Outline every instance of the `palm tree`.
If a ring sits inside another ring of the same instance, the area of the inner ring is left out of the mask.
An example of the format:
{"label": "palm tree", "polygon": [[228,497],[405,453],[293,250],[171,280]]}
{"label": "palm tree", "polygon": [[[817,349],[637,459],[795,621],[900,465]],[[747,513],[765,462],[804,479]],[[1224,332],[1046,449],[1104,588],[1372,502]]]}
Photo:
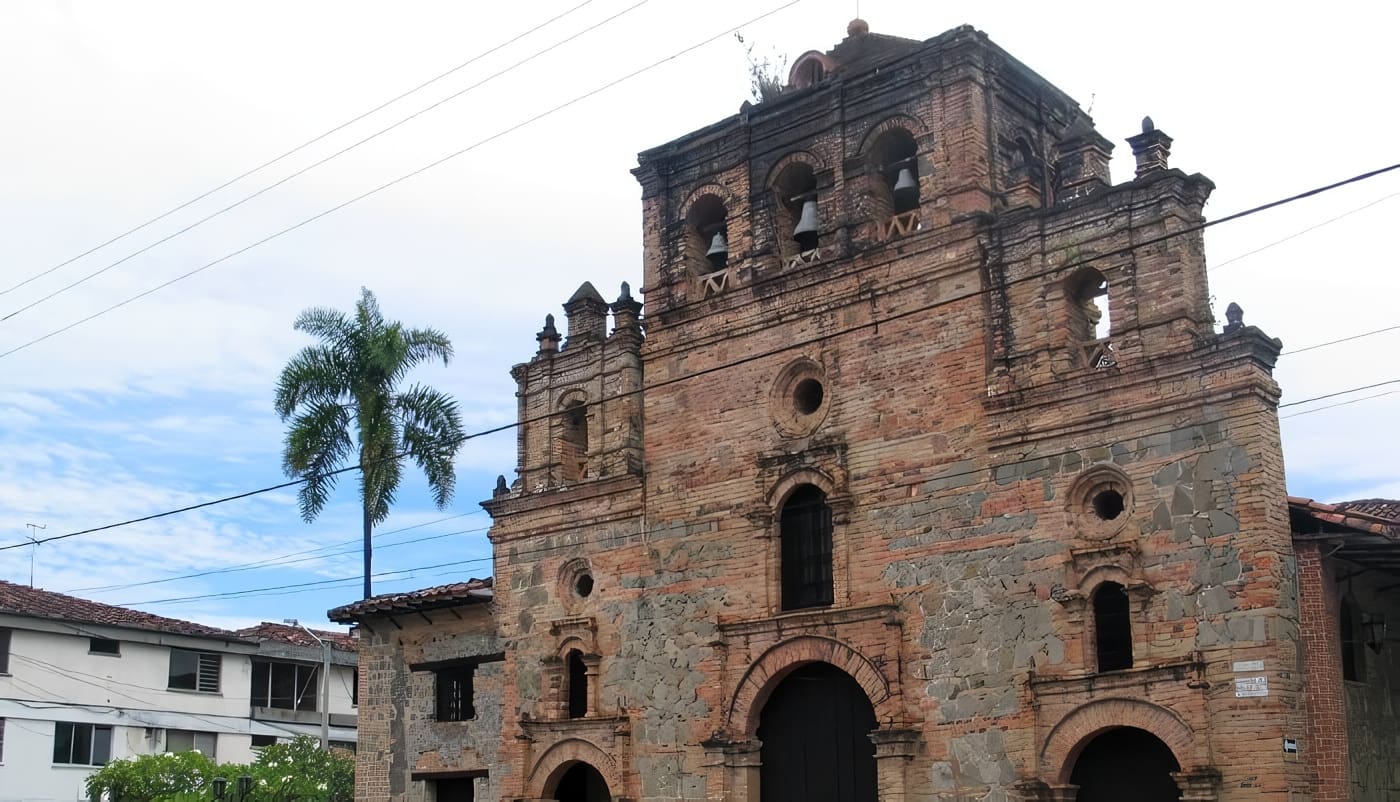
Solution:
{"label": "palm tree", "polygon": [[284,422],[291,420],[286,436],[282,467],[288,476],[305,480],[298,497],[302,519],[311,523],[325,506],[348,457],[355,453],[359,470],[363,520],[364,598],[371,596],[371,536],[374,525],[386,520],[402,475],[402,457],[412,458],[423,470],[437,506],[443,509],[452,497],[455,484],[454,456],[464,439],[456,402],[435,389],[416,384],[401,392],[398,385],[412,368],[430,359],[449,364],[453,351],[446,335],[434,329],[405,329],[401,323],[384,321],[373,293],[363,287],[353,317],[329,308],[310,308],[298,315],[293,327],[320,340],[297,353],[281,372],[276,391],[275,409]]}

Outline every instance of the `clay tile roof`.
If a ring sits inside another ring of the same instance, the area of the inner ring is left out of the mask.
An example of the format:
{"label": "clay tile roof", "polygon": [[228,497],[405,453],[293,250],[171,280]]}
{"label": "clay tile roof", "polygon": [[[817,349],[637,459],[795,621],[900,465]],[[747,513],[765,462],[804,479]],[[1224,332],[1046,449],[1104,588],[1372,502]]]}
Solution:
{"label": "clay tile roof", "polygon": [[1400,575],[1400,519],[1376,515],[1361,509],[1385,511],[1395,506],[1397,502],[1374,499],[1333,505],[1302,498],[1289,496],[1288,503],[1294,541],[1324,542],[1328,545],[1327,555],[1391,573]]}
{"label": "clay tile roof", "polygon": [[234,632],[188,621],[164,617],[128,608],[104,604],[46,590],[33,588],[0,580],[0,612],[21,616],[79,623],[105,625],[124,628],[208,638],[234,642],[246,642],[244,638]]}
{"label": "clay tile roof", "polygon": [[329,619],[338,623],[354,623],[368,616],[396,614],[489,602],[494,598],[493,579],[488,577],[401,593],[380,595],[329,610],[327,614]]}
{"label": "clay tile roof", "polygon": [[[267,622],[263,622],[255,626],[238,630],[237,634],[245,638],[260,642],[269,641],[307,648],[319,648],[319,644],[299,626]],[[357,641],[349,632],[320,630],[312,628],[313,632],[329,644],[331,648],[340,651],[353,652],[357,651]]]}
{"label": "clay tile roof", "polygon": [[[1289,496],[1287,499],[1291,512],[1303,514],[1315,521],[1378,535],[1400,534],[1400,519],[1374,515],[1359,509],[1348,509],[1346,505],[1369,503],[1381,500],[1371,500],[1367,502],[1354,502],[1339,504],[1329,504],[1306,498]],[[1387,502],[1393,506],[1397,502]]]}
{"label": "clay tile roof", "polygon": [[1390,520],[1400,524],[1400,500],[1372,498],[1338,503],[1335,505],[1340,511],[1359,513]]}

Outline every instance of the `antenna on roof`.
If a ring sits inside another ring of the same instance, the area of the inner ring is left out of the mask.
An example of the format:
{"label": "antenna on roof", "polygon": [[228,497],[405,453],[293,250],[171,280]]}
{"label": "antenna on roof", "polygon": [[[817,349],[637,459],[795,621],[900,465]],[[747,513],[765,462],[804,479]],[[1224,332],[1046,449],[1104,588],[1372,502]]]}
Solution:
{"label": "antenna on roof", "polygon": [[35,535],[36,530],[42,530],[46,529],[46,525],[30,523],[24,525],[29,528],[30,533],[27,537],[31,544],[31,555],[30,576],[29,587],[34,588],[34,572],[35,556],[39,542]]}

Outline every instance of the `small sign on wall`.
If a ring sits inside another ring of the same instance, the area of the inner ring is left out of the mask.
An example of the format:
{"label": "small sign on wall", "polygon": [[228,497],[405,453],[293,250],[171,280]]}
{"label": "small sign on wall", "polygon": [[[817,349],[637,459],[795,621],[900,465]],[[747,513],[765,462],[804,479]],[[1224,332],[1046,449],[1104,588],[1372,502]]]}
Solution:
{"label": "small sign on wall", "polygon": [[1296,739],[1288,738],[1283,738],[1283,749],[1284,753],[1295,754],[1298,752],[1298,745]]}
{"label": "small sign on wall", "polygon": [[1232,666],[1234,672],[1259,672],[1264,670],[1264,661],[1260,660],[1254,660],[1250,661],[1235,661]]}
{"label": "small sign on wall", "polygon": [[1257,676],[1241,677],[1235,677],[1235,698],[1260,697],[1267,697],[1269,694],[1266,674]]}

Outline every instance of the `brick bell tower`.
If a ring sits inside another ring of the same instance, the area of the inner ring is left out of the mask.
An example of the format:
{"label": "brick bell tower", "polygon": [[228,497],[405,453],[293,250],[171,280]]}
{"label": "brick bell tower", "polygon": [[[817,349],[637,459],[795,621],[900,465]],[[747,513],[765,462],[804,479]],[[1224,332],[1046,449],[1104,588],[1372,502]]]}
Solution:
{"label": "brick bell tower", "polygon": [[[547,320],[535,359],[515,368],[521,407],[519,480],[492,498],[498,617],[507,646],[507,796],[544,800],[604,786],[613,797],[774,801],[801,798],[808,781],[844,800],[1115,798],[1130,780],[1141,799],[1281,799],[1309,782],[1301,763],[1279,751],[1280,737],[1306,739],[1298,701],[1297,614],[1272,369],[1280,344],[1238,321],[1214,330],[1200,227],[1211,181],[1168,166],[1171,140],[1149,120],[1130,139],[1136,175],[1113,185],[1108,168],[1112,147],[1073,100],[968,26],[922,41],[878,34],[856,19],[839,45],[799,56],[781,95],[641,155],[646,338],[627,290],[613,307],[616,331],[604,337],[605,302],[587,284],[570,300],[567,344]],[[841,722],[813,719],[810,689],[854,712]]]}

